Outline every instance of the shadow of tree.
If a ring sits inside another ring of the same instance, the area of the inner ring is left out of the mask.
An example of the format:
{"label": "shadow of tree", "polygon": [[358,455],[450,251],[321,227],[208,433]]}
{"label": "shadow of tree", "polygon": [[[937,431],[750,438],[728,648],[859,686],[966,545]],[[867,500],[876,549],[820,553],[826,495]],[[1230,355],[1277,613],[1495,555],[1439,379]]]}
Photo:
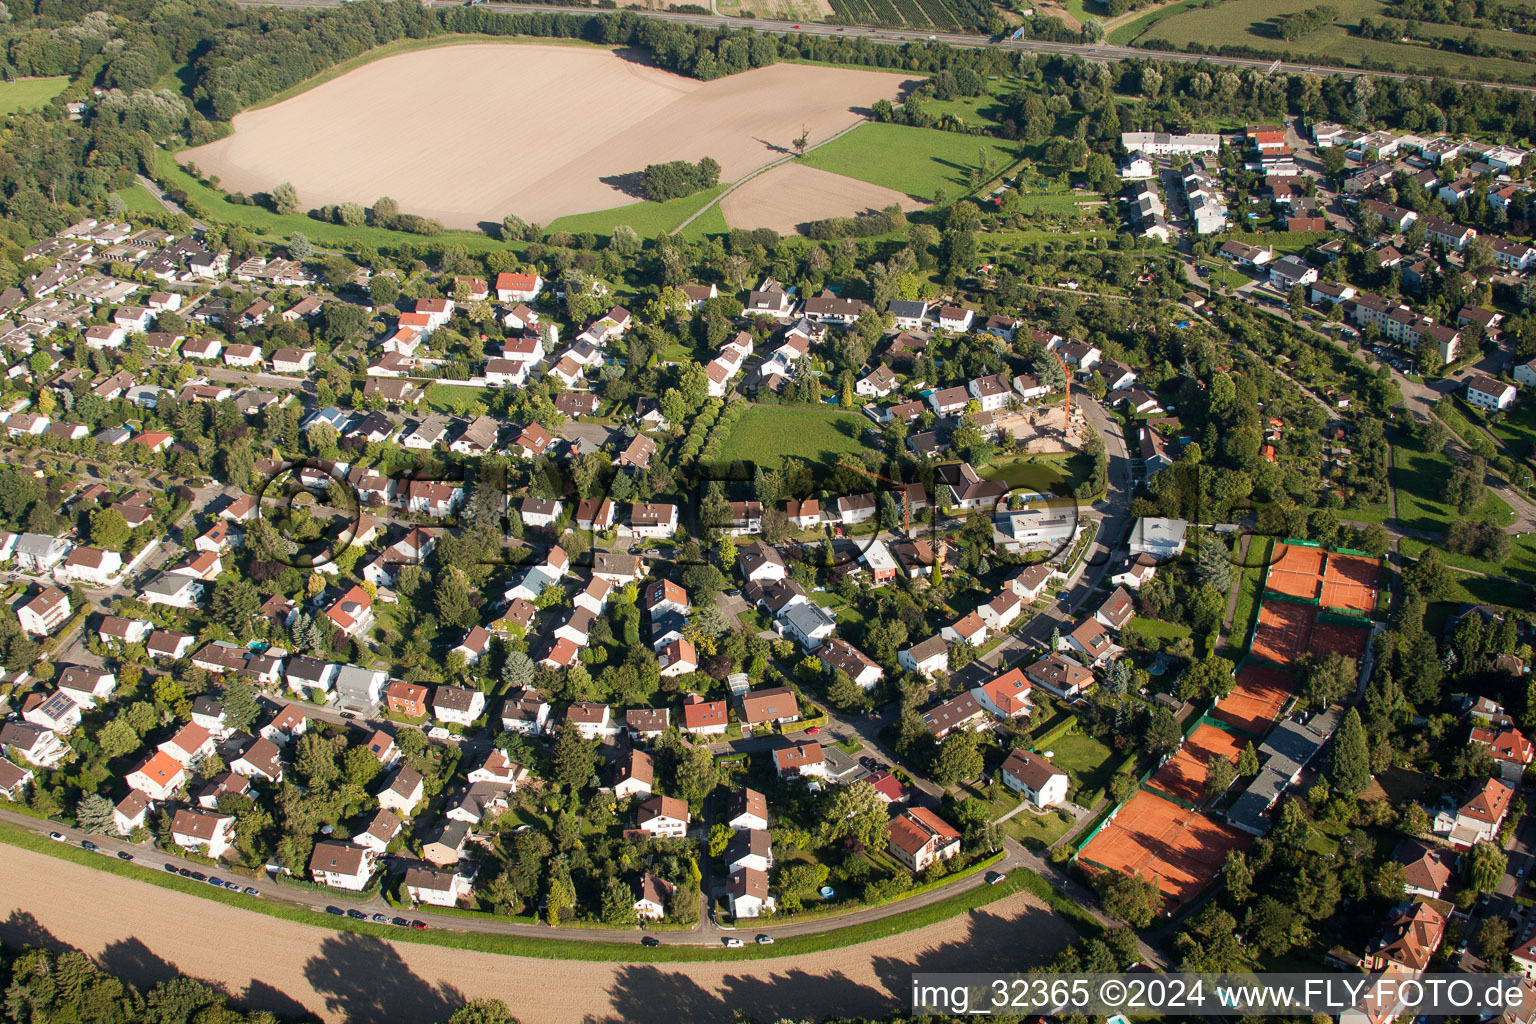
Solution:
{"label": "shadow of tree", "polygon": [[247,1009],[270,1012],[285,1022],[300,1024],[318,1023],[321,1019],[287,994],[262,981],[253,980],[246,989],[241,998],[235,1001]]}
{"label": "shadow of tree", "polygon": [[727,977],[718,993],[708,990],[684,973],[645,965],[633,965],[623,968],[610,991],[613,1009],[612,1015],[588,1019],[588,1024],[673,1024],[676,1020],[695,1024],[729,1024],[740,1011],[759,1021],[823,1015],[857,1007],[857,1013],[889,1010],[893,1002],[882,992],[853,982],[840,972],[819,976],[796,970],[774,974],[766,961],[763,974]]}
{"label": "shadow of tree", "polygon": [[645,176],[643,171],[633,171],[620,174],[602,176],[599,180],[610,187],[639,199],[645,199],[644,182]]}
{"label": "shadow of tree", "polygon": [[868,960],[879,984],[852,980],[842,969],[815,974],[799,968],[775,968],[775,961],[763,961],[724,977],[716,991],[706,988],[683,971],[648,965],[632,965],[622,968],[610,991],[612,1013],[588,1019],[588,1024],[668,1024],[681,1020],[706,1024],[727,1024],[745,1014],[756,1021],[851,1016],[881,1017],[907,1008],[912,975],[918,972],[1018,971],[1047,961],[1077,935],[1067,920],[1033,904],[1003,913],[990,910],[973,911],[963,919],[964,936],[928,947],[912,957],[877,956]]}
{"label": "shadow of tree", "polygon": [[450,985],[437,986],[412,972],[392,945],[374,937],[341,932],[322,942],[320,952],[304,964],[304,975],[314,989],[324,997],[327,1009],[351,1024],[394,1024],[401,1021],[443,1021],[467,999]]}
{"label": "shadow of tree", "polygon": [[109,943],[96,960],[104,970],[144,990],[158,983],[172,980],[182,975],[182,971],[174,964],[155,953],[137,937]]}
{"label": "shadow of tree", "polygon": [[930,947],[911,959],[875,956],[870,962],[877,976],[888,991],[899,997],[909,991],[913,973],[1020,971],[1045,963],[1077,937],[1076,929],[1063,917],[1039,906],[1029,906],[1011,915],[984,909],[969,912],[969,930],[963,938]]}
{"label": "shadow of tree", "polygon": [[56,953],[75,948],[56,937],[31,913],[13,910],[8,918],[0,923],[0,944],[11,950],[20,950],[28,947],[46,949]]}

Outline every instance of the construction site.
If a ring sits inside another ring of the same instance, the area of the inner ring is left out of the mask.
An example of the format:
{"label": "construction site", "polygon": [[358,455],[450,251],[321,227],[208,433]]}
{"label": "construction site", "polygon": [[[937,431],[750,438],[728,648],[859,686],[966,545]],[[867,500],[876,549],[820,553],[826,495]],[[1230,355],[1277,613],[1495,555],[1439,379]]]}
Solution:
{"label": "construction site", "polygon": [[1004,410],[996,413],[993,422],[1000,435],[1005,434],[1024,444],[1025,454],[1055,454],[1074,453],[1081,449],[1085,435],[1083,412],[1072,405],[1070,420],[1066,416],[1066,405],[1057,401],[1042,405],[1027,405],[1015,410]]}

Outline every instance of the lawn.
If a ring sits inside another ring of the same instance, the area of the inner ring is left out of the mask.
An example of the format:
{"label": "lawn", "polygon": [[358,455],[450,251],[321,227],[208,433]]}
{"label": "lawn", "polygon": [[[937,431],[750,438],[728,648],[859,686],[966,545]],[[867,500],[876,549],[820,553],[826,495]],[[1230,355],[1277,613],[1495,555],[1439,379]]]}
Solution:
{"label": "lawn", "polygon": [[1055,459],[1039,456],[1017,456],[998,459],[982,467],[979,471],[981,476],[990,481],[1005,483],[1017,490],[1062,496],[1071,495],[1078,476],[1069,470],[1073,460],[1062,458]]}
{"label": "lawn", "polygon": [[951,198],[969,191],[968,172],[978,164],[978,150],[985,150],[993,167],[1000,170],[1016,162],[1016,146],[1004,141],[937,130],[881,123],[868,123],[806,154],[804,164],[900,191],[920,199],[932,201],[940,188]]}
{"label": "lawn", "polygon": [[1149,640],[1155,640],[1169,643],[1188,638],[1192,634],[1189,626],[1158,619],[1138,618],[1133,619],[1126,627],[1126,632],[1135,634]]}
{"label": "lawn", "polygon": [[[1501,576],[1536,585],[1536,535],[1513,539],[1510,558],[1501,565],[1469,555],[1454,554],[1440,548],[1440,559],[1444,564],[1496,577]],[[1521,591],[1511,592],[1510,584],[1505,580],[1457,574],[1466,599],[1478,603],[1524,607],[1530,596]],[[1404,557],[1417,558],[1427,546],[1421,541],[1405,537],[1399,544],[1399,550]]]}
{"label": "lawn", "polygon": [[57,77],[25,78],[0,83],[0,115],[7,115],[43,107],[68,86],[70,80],[66,75]]}
{"label": "lawn", "polygon": [[595,212],[561,217],[546,227],[550,231],[568,231],[575,234],[587,231],[607,238],[620,223],[631,227],[643,237],[654,237],[674,230],[703,206],[712,201],[729,186],[721,185],[694,195],[659,203],[644,201]]}
{"label": "lawn", "polygon": [[489,391],[484,389],[438,384],[432,384],[427,387],[425,398],[427,405],[435,411],[467,416],[470,407],[477,402],[488,402],[491,396]]}
{"label": "lawn", "polygon": [[[1289,43],[1279,39],[1275,27],[1277,18],[1316,6],[1314,0],[1229,0],[1212,9],[1199,3],[1170,16],[1151,18],[1140,36],[1128,37],[1129,25],[1115,32],[1111,38],[1118,43],[1162,41],[1181,47],[1194,41],[1209,46],[1249,46],[1265,52],[1285,53],[1300,61],[1310,57],[1358,67],[1367,58],[1377,66],[1409,73],[1449,73],[1470,78],[1497,78],[1525,82],[1531,78],[1531,66],[1500,58],[1482,58],[1422,45],[1366,39],[1350,33],[1367,17],[1378,19],[1391,11],[1378,0],[1335,0],[1330,5],[1339,12],[1334,24]],[[1512,48],[1507,33],[1488,33],[1503,48]],[[1457,40],[1466,37],[1468,29],[1453,27]]]}
{"label": "lawn", "polygon": [[1392,478],[1397,500],[1397,520],[1402,526],[1436,532],[1443,532],[1451,521],[1464,518],[1475,522],[1491,516],[1503,526],[1513,523],[1513,512],[1503,500],[1490,493],[1481,504],[1465,517],[1440,500],[1454,464],[1448,457],[1398,447],[1393,450]]}
{"label": "lawn", "polygon": [[720,205],[716,203],[706,209],[691,223],[681,231],[681,237],[689,241],[697,241],[713,235],[723,235],[729,233],[730,228],[725,219]]}
{"label": "lawn", "polygon": [[1513,408],[1490,419],[1489,430],[1504,443],[1513,457],[1522,458],[1528,456],[1536,447],[1536,401],[1528,400],[1516,402]]}
{"label": "lawn", "polygon": [[786,457],[796,457],[814,464],[834,464],[842,454],[856,454],[864,449],[860,438],[867,425],[867,420],[859,414],[822,407],[753,406],[740,418],[720,447],[719,461],[751,460],[766,468],[777,469]]}
{"label": "lawn", "polygon": [[1229,648],[1241,650],[1256,608],[1262,576],[1271,556],[1273,539],[1268,537],[1252,537],[1250,541],[1244,564],[1238,571],[1237,580],[1239,591],[1228,639]]}
{"label": "lawn", "polygon": [[1081,731],[1074,731],[1051,741],[1050,748],[1052,764],[1068,773],[1079,791],[1075,801],[1081,803],[1097,794],[1101,795],[1112,777],[1119,760],[1109,747]]}
{"label": "lawn", "polygon": [[119,190],[116,194],[122,199],[128,212],[136,214],[156,214],[165,212],[165,208],[140,184],[135,183],[127,188]]}
{"label": "lawn", "polygon": [[1046,850],[1070,830],[1074,822],[1070,820],[1065,820],[1054,810],[1039,814],[1023,809],[1003,824],[1003,830],[1027,849],[1037,852]]}
{"label": "lawn", "polygon": [[864,623],[865,617],[859,609],[834,593],[827,592],[813,594],[814,601],[835,617],[841,626],[858,626]]}

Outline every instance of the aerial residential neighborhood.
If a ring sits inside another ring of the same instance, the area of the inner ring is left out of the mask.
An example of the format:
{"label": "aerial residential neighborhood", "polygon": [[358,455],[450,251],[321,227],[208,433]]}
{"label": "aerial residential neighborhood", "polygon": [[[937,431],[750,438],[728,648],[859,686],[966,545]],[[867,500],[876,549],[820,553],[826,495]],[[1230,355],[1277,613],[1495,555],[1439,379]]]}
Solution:
{"label": "aerial residential neighborhood", "polygon": [[[974,1013],[911,983],[913,976],[1221,973],[1379,979],[1353,1002],[1290,1018],[1413,1024],[1428,1018],[1387,980],[1451,975],[1536,996],[1536,840],[1527,791],[1536,755],[1536,132],[1530,19],[1522,6],[1366,0],[1358,8],[1116,3],[557,7],[375,1],[139,6],[104,0],[87,8],[0,4],[0,861],[0,989],[17,1021],[446,1024],[959,1020]],[[1482,1006],[1465,1019],[1531,1024],[1530,1007]],[[1078,1019],[1061,1000],[1018,1017]]]}

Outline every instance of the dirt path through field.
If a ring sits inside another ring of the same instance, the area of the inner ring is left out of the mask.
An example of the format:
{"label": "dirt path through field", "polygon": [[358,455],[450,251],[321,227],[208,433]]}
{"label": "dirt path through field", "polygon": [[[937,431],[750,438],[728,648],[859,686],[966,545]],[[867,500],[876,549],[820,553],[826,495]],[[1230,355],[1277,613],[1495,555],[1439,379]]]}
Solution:
{"label": "dirt path through field", "polygon": [[232,136],[177,154],[230,191],[266,192],[285,180],[296,186],[302,210],[350,201],[370,205],[380,196],[391,196],[405,212],[438,219],[452,228],[474,228],[513,212],[533,223],[625,205],[638,199],[639,174],[649,163],[712,157],[721,164],[721,181],[734,181],[784,155],[803,128],[813,144],[857,121],[878,98],[896,99],[912,75],[781,63],[705,82],[664,71],[626,54],[600,48],[488,43],[426,49],[377,60],[278,104],[236,115]]}
{"label": "dirt path through field", "polygon": [[750,962],[662,964],[590,963],[501,956],[337,932],[273,918],[0,844],[0,937],[7,945],[50,944],[78,948],[141,986],[179,972],[221,983],[244,1004],[290,1014],[313,1012],[330,1021],[357,1024],[435,1024],[466,998],[494,995],[505,1000],[524,1024],[724,1024],[738,1008],[761,1020],[842,1014],[884,1015],[905,1007],[911,972],[1022,969],[1047,959],[1074,936],[1069,923],[1023,893],[959,917],[905,934],[835,951]]}

